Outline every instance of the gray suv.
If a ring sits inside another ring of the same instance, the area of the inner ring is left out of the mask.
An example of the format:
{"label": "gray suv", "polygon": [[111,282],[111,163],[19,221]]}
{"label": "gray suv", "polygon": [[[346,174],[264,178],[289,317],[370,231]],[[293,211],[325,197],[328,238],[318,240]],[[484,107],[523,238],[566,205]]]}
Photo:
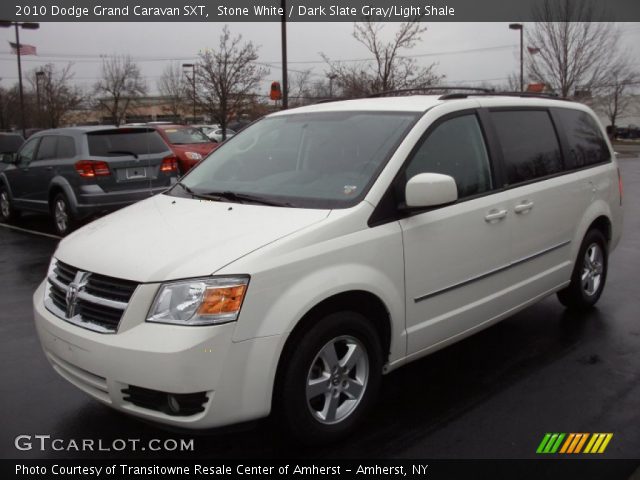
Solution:
{"label": "gray suv", "polygon": [[57,234],[65,235],[81,221],[95,215],[112,211],[165,190],[176,182],[178,174],[176,157],[157,132],[152,128],[100,126],[64,128],[39,132],[27,140],[17,153],[4,159],[9,164],[0,174],[0,221],[11,222],[23,210],[50,213]]}

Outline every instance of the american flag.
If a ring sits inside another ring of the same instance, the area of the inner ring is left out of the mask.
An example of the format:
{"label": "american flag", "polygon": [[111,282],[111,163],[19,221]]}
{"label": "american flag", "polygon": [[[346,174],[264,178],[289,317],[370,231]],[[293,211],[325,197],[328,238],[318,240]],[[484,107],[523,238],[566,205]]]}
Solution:
{"label": "american flag", "polygon": [[18,46],[18,44],[9,41],[13,55],[18,53],[18,49],[19,47],[20,53],[20,55],[37,55],[36,48],[36,47],[32,45],[22,44],[22,43]]}

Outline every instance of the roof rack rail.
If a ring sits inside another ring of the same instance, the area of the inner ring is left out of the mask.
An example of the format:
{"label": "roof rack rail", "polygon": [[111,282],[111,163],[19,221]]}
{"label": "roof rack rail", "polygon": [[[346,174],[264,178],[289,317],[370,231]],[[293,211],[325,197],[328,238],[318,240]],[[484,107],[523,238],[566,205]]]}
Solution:
{"label": "roof rack rail", "polygon": [[452,93],[443,95],[439,97],[440,100],[468,98],[470,96],[495,96],[518,97],[524,98],[528,97],[537,98],[541,98],[559,100],[567,100],[566,98],[558,96],[557,94],[546,94],[530,92],[523,92],[507,91],[503,92],[497,91],[492,91],[490,92],[468,93]]}
{"label": "roof rack rail", "polygon": [[364,98],[373,98],[380,97],[402,93],[419,92],[435,92],[451,90],[459,90],[475,92],[488,94],[494,91],[492,89],[476,87],[447,86],[430,86],[428,87],[422,87],[410,88],[391,90],[369,94]]}

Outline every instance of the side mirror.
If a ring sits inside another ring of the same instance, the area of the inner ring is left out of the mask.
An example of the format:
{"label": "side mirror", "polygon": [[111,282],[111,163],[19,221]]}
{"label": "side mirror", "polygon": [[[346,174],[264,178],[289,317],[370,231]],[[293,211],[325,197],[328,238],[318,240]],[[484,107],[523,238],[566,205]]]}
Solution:
{"label": "side mirror", "polygon": [[446,175],[434,173],[423,173],[414,176],[407,182],[405,190],[406,206],[410,208],[423,208],[437,206],[455,202],[458,198],[457,186],[453,177]]}

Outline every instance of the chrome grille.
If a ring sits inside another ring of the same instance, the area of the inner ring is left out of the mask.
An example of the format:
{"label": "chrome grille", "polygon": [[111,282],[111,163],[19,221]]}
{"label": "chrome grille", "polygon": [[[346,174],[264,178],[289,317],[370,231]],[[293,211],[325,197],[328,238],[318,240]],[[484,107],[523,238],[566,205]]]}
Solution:
{"label": "chrome grille", "polygon": [[103,333],[113,333],[117,331],[119,323],[131,297],[138,285],[137,283],[107,276],[83,271],[77,268],[54,259],[48,275],[47,290],[45,297],[45,305],[48,310],[64,320],[82,327]]}

